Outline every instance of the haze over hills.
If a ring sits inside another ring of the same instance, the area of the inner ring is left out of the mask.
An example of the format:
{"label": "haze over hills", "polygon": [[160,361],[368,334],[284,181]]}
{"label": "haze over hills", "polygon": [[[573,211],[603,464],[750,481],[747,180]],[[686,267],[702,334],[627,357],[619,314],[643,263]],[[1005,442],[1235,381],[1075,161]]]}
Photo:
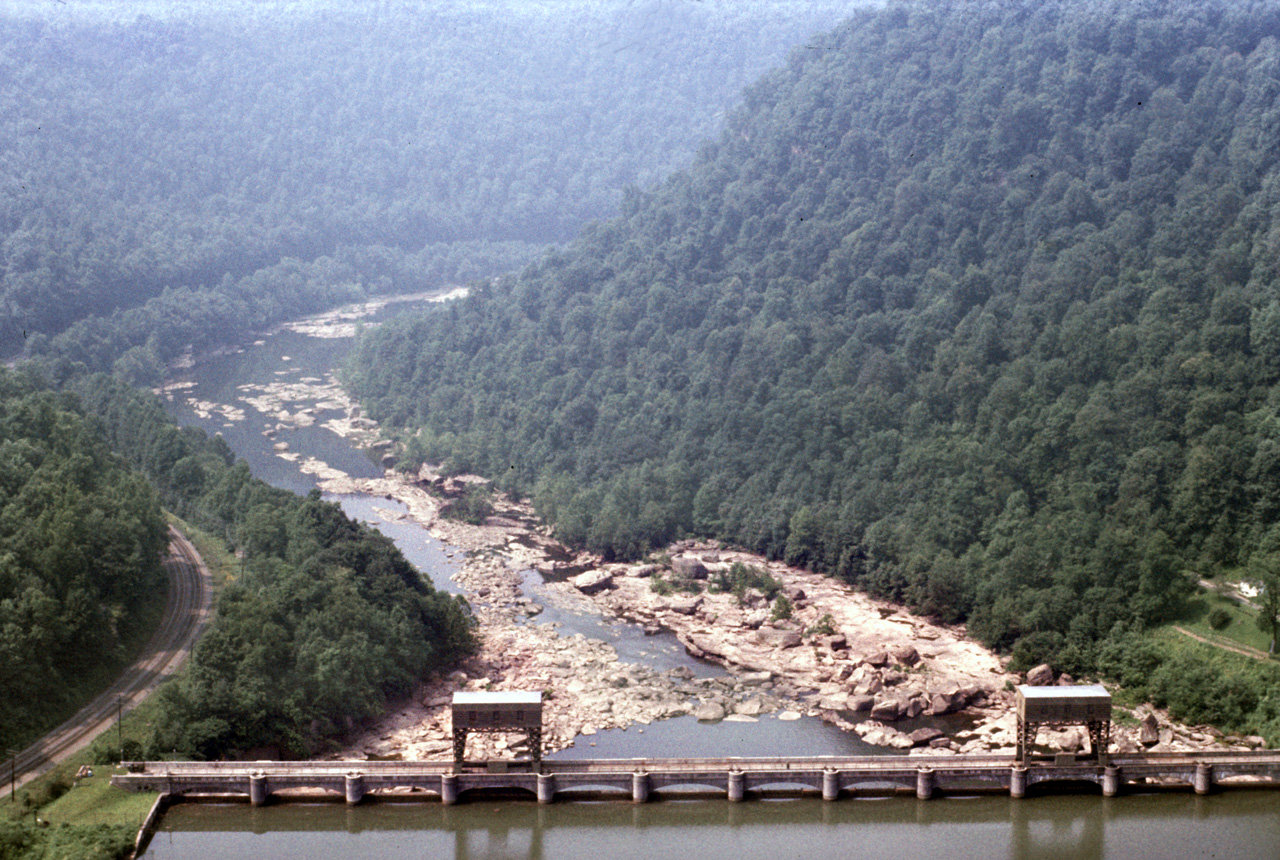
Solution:
{"label": "haze over hills", "polygon": [[[138,349],[120,370],[141,381],[154,381],[158,365],[189,343],[206,346],[245,328],[355,297],[500,272],[530,258],[538,245],[570,239],[583,222],[615,213],[623,185],[651,186],[686,159],[747,82],[782,59],[787,47],[838,21],[847,5],[836,3],[655,3],[243,3],[12,5],[0,11],[0,129],[6,142],[0,197],[0,351],[58,355],[107,371],[127,349]],[[47,340],[79,321],[77,332],[50,346]]]}
{"label": "haze over hills", "polygon": [[789,63],[750,88],[721,136],[660,188],[627,196],[622,217],[590,226],[574,244],[454,305],[368,335],[347,377],[376,417],[405,430],[416,456],[488,475],[532,496],[565,539],[612,556],[635,556],[687,533],[709,535],[834,574],[947,620],[965,620],[985,642],[1078,671],[1094,671],[1129,632],[1175,614],[1197,577],[1247,564],[1273,570],[1280,561],[1280,280],[1280,7],[1273,3],[947,3],[888,3],[793,51]]}

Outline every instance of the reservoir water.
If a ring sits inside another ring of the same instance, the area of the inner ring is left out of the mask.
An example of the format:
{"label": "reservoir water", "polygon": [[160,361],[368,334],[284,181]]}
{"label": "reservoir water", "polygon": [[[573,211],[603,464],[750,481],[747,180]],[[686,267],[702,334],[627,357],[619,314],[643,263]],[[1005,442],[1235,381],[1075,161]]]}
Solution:
{"label": "reservoir water", "polygon": [[[913,799],[773,800],[731,804],[718,799],[662,801],[636,807],[625,801],[537,806],[531,802],[475,802],[447,808],[434,804],[374,803],[350,809],[332,803],[254,808],[238,805],[179,805],[168,812],[146,856],[158,858],[366,858],[591,858],[818,858],[1059,858],[1239,858],[1280,859],[1280,792],[1235,790],[1207,797],[1167,792],[1103,799],[1096,791],[1083,795],[1029,797],[1020,801],[991,796],[920,801]],[[262,435],[275,421],[244,402],[243,386],[326,376],[338,366],[353,342],[348,338],[320,338],[285,329],[242,351],[202,359],[188,375],[193,388],[177,392],[169,408],[179,421],[220,433],[261,479],[302,494],[316,487],[316,479],[274,450],[277,443],[358,477],[375,477],[381,470],[362,452],[322,426],[323,411],[314,425]],[[701,724],[689,716],[637,728],[601,732],[555,757],[603,756],[892,754],[812,718],[785,722],[768,715],[756,723]],[[536,622],[556,621],[565,634],[580,633],[612,643],[621,659],[667,669],[680,664],[703,676],[723,671],[687,656],[671,636],[646,637],[635,627],[542,602],[547,606]],[[332,497],[351,515],[383,530],[437,587],[457,591],[450,579],[462,556],[414,524],[389,521],[379,510],[400,510],[392,500],[362,496]],[[244,417],[193,408],[185,398],[237,407]],[[527,594],[539,600],[540,577],[530,572],[524,581]],[[382,316],[420,309],[409,303],[387,307]]]}
{"label": "reservoir water", "polygon": [[1274,791],[1237,791],[1203,798],[1187,792],[1122,797],[1068,796],[1009,798],[843,800],[831,803],[810,799],[732,803],[721,800],[667,801],[636,806],[624,801],[551,805],[476,802],[447,808],[434,804],[379,804],[348,809],[337,804],[269,807],[182,805],[169,811],[146,856],[177,860],[271,857],[275,860],[453,858],[457,860],[615,860],[667,858],[698,860],[780,860],[821,858],[991,860],[1186,860],[1193,858],[1275,860],[1280,842],[1280,808]]}

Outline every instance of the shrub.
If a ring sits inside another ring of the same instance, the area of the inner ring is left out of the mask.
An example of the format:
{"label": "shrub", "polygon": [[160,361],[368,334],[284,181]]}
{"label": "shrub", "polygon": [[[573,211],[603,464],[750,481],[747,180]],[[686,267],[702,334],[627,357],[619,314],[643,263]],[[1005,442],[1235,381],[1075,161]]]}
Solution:
{"label": "shrub", "polygon": [[1207,621],[1210,627],[1214,630],[1222,630],[1229,626],[1233,620],[1230,612],[1222,607],[1216,607],[1208,614]]}
{"label": "shrub", "polygon": [[779,595],[774,602],[771,617],[774,621],[792,618],[793,606],[790,600],[784,595]]}
{"label": "shrub", "polygon": [[491,500],[492,493],[488,485],[468,484],[457,498],[444,505],[440,512],[442,517],[475,525],[483,525],[488,517],[492,516],[495,510]]}
{"label": "shrub", "polygon": [[837,633],[832,615],[828,613],[822,616],[806,631],[806,635],[811,637],[833,635]]}

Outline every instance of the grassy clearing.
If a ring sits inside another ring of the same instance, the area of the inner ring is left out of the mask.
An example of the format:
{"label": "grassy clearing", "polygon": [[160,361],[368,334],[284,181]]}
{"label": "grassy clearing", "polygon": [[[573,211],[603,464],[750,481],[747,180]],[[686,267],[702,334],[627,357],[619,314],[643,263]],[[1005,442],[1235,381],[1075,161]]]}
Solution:
{"label": "grassy clearing", "polygon": [[40,810],[40,818],[54,824],[97,825],[101,824],[140,827],[158,795],[151,793],[132,793],[110,786],[110,775],[125,772],[117,766],[94,766],[92,777],[76,780],[73,787],[60,797]]}
{"label": "grassy clearing", "polygon": [[[1266,653],[1270,644],[1269,636],[1256,626],[1257,611],[1242,605],[1228,595],[1210,590],[1196,595],[1188,601],[1187,611],[1175,624],[1215,644],[1236,645]],[[1210,624],[1210,617],[1216,612],[1230,619],[1226,624],[1216,629]]]}
{"label": "grassy clearing", "polygon": [[[16,802],[9,802],[7,795],[0,804],[0,815],[30,819],[33,812],[41,819],[56,824],[81,825],[113,825],[137,827],[155,799],[156,794],[134,794],[109,786],[110,773],[120,772],[112,765],[93,764],[107,755],[118,757],[118,744],[132,741],[140,744],[150,735],[155,706],[149,699],[124,716],[118,731],[114,726],[102,734],[88,747],[76,753],[44,775],[30,782],[17,792]],[[90,765],[95,773],[92,778],[76,780],[76,774],[82,765]]]}

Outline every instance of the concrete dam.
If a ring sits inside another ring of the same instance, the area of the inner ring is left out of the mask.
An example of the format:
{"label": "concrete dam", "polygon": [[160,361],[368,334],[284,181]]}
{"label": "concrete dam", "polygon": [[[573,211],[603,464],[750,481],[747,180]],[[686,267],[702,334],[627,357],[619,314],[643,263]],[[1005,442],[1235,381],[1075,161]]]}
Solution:
{"label": "concrete dam", "polygon": [[218,762],[145,762],[129,764],[129,773],[112,777],[112,783],[126,790],[159,792],[170,800],[200,796],[240,797],[257,806],[288,797],[296,788],[329,793],[352,804],[383,795],[403,799],[417,795],[449,805],[475,797],[502,796],[548,804],[560,799],[614,797],[640,803],[665,794],[712,793],[734,801],[780,793],[810,792],[829,802],[847,796],[908,793],[922,800],[949,793],[1006,792],[1012,797],[1095,784],[1106,797],[1123,794],[1128,786],[1183,785],[1202,795],[1231,785],[1280,787],[1280,752],[1152,753],[1108,756],[1105,764],[1068,755],[1022,763],[1010,755],[968,756],[948,755],[746,758],[627,759],[489,763],[459,768],[453,762],[397,761]]}

